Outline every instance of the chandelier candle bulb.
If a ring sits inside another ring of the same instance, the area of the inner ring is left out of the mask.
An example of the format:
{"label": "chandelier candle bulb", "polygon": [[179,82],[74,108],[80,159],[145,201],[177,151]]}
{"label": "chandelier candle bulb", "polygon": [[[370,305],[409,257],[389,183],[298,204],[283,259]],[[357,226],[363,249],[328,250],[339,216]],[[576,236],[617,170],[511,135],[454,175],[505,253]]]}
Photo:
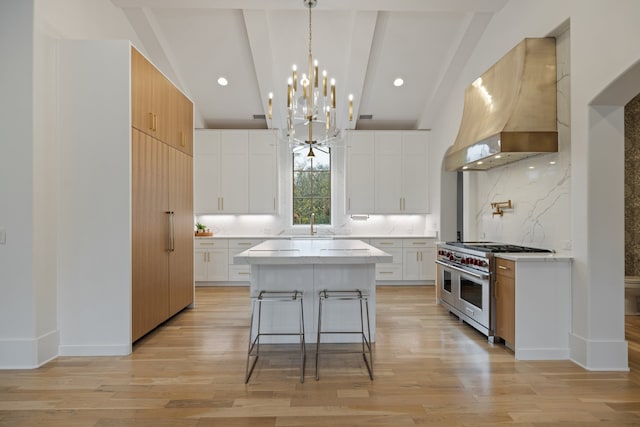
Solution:
{"label": "chandelier candle bulb", "polygon": [[319,79],[318,62],[316,59],[314,62],[314,87],[317,88],[318,88]]}
{"label": "chandelier candle bulb", "polygon": [[273,92],[271,92],[269,93],[268,106],[268,118],[271,119],[272,119],[273,99]]}
{"label": "chandelier candle bulb", "polygon": [[332,108],[336,108],[336,102],[335,87],[335,83],[336,83],[334,78],[332,78],[331,81],[331,106]]}
{"label": "chandelier candle bulb", "polygon": [[353,94],[349,94],[349,98],[348,96],[349,102],[349,121],[351,122],[353,119]]}
{"label": "chandelier candle bulb", "polygon": [[326,97],[327,95],[327,71],[325,70],[323,70],[323,96]]}
{"label": "chandelier candle bulb", "polygon": [[292,108],[292,86],[293,82],[292,78],[289,78],[288,80],[287,95],[287,106],[289,109]]}
{"label": "chandelier candle bulb", "polygon": [[294,64],[292,68],[293,72],[293,90],[294,92],[297,91],[297,66]]}

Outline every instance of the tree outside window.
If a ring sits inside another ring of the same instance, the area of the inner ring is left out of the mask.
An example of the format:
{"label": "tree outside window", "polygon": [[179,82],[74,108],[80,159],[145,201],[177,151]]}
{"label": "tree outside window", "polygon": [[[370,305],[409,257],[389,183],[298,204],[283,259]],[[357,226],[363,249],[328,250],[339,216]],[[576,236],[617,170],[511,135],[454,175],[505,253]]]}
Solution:
{"label": "tree outside window", "polygon": [[331,157],[329,148],[314,148],[315,157],[307,157],[307,150],[301,150],[293,153],[293,225],[302,224],[310,224],[311,213],[315,213],[315,224],[331,225]]}

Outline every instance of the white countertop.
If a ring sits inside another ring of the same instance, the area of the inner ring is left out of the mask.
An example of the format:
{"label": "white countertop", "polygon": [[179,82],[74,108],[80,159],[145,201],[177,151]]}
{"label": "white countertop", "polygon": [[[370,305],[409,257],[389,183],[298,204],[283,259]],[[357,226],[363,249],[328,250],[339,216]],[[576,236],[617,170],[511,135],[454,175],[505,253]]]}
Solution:
{"label": "white countertop", "polygon": [[549,253],[499,253],[494,255],[496,257],[518,262],[522,261],[537,262],[549,262],[570,261],[574,258],[570,255],[565,254]]}
{"label": "white countertop", "polygon": [[267,239],[271,240],[278,239],[314,239],[319,240],[336,239],[336,240],[345,239],[409,239],[413,238],[418,239],[436,239],[435,235],[384,235],[380,234],[354,235],[332,235],[330,234],[311,237],[307,235],[301,234],[271,235],[228,235],[218,234],[220,235],[196,237],[196,239]]}
{"label": "white countertop", "polygon": [[358,240],[339,240],[316,238],[303,239],[298,238],[291,240],[282,239],[278,240],[268,240],[234,256],[234,264],[362,264],[389,263],[393,261],[393,256],[386,253],[379,249]]}

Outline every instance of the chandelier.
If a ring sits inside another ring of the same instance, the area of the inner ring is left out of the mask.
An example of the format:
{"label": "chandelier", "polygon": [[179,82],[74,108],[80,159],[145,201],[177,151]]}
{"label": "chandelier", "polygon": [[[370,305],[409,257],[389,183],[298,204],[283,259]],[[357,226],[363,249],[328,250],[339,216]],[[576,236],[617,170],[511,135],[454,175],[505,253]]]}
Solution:
{"label": "chandelier", "polygon": [[[288,78],[287,87],[287,125],[283,132],[283,136],[293,148],[309,146],[308,157],[314,157],[313,146],[320,147],[329,146],[342,135],[336,124],[336,83],[334,78],[328,80],[326,69],[322,73],[322,78],[320,84],[318,61],[313,59],[312,48],[312,10],[317,4],[317,0],[303,0],[303,4],[308,8],[308,17],[309,39],[307,69],[299,78],[297,66],[293,64],[292,71],[292,76]],[[269,93],[268,104],[268,117],[272,120],[273,93]],[[349,94],[349,121],[353,120],[353,95]]]}

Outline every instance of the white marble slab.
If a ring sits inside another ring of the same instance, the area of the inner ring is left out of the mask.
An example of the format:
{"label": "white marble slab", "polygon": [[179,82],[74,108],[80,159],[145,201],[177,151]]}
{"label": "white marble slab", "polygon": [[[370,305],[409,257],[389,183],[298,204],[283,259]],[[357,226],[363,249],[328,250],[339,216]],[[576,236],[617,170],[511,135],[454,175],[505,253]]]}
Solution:
{"label": "white marble slab", "polygon": [[551,262],[570,261],[574,258],[566,254],[546,253],[502,253],[495,255],[497,257],[518,262],[518,261],[541,262]]}
{"label": "white marble slab", "polygon": [[310,238],[301,239],[288,240],[268,240],[234,256],[234,264],[278,264],[282,265],[299,264],[364,264],[389,263],[393,261],[393,256],[359,240],[341,240]]}

